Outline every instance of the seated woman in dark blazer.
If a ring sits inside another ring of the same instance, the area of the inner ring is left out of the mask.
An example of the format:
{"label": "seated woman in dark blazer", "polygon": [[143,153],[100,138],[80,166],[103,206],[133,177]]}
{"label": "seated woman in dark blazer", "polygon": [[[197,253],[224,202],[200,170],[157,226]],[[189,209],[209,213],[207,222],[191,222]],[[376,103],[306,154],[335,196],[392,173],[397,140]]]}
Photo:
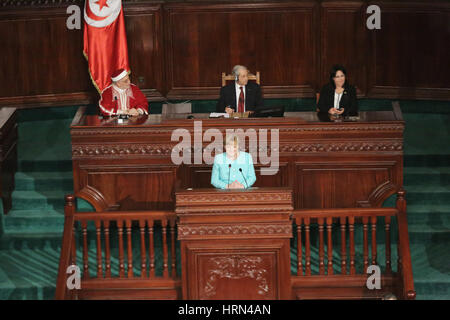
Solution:
{"label": "seated woman in dark blazer", "polygon": [[358,108],[356,96],[356,90],[354,86],[349,85],[346,79],[346,71],[344,67],[340,65],[336,65],[332,67],[330,74],[330,82],[322,87],[318,104],[319,113],[328,113],[333,115],[352,116],[356,116],[358,113]]}

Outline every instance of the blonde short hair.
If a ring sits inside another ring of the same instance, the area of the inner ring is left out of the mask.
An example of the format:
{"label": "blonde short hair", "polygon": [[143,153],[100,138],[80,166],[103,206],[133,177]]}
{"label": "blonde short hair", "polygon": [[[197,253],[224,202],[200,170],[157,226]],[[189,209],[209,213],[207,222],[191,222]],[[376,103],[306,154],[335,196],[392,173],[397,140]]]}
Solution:
{"label": "blonde short hair", "polygon": [[234,134],[227,134],[226,137],[224,146],[231,145],[233,145],[238,148],[239,146],[239,139],[237,135],[233,133]]}

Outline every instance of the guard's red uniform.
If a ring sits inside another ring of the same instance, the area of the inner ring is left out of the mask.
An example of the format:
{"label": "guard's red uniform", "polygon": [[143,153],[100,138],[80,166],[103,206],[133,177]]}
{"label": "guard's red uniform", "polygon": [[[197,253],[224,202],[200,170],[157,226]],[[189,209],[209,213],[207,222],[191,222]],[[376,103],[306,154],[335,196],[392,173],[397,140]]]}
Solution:
{"label": "guard's red uniform", "polygon": [[126,90],[126,106],[123,106],[122,103],[123,99],[121,99],[120,94],[113,85],[111,85],[104,89],[101,94],[101,98],[99,102],[99,105],[101,113],[108,116],[121,114],[127,109],[131,109],[135,108],[142,114],[148,114],[148,102],[145,96],[137,86],[133,84],[130,84],[130,88]]}

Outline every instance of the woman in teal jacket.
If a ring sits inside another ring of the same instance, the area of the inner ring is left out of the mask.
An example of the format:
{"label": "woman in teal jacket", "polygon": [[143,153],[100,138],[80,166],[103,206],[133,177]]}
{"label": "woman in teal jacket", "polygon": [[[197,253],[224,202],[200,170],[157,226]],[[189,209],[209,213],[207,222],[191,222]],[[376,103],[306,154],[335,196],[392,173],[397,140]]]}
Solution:
{"label": "woman in teal jacket", "polygon": [[226,139],[225,148],[226,152],[215,156],[214,161],[211,179],[211,183],[214,187],[222,189],[242,189],[251,187],[256,180],[252,157],[250,154],[239,150],[239,141],[237,135],[233,134],[227,135]]}

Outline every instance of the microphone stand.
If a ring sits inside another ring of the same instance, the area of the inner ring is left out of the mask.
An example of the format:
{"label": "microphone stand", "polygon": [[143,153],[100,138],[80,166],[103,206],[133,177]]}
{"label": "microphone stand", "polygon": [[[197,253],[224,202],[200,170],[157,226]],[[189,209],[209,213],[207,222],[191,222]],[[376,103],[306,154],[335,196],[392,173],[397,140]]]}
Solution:
{"label": "microphone stand", "polygon": [[227,187],[228,187],[230,180],[230,176],[231,164],[229,164],[228,167],[229,167],[228,182]]}
{"label": "microphone stand", "polygon": [[247,189],[248,187],[248,186],[245,176],[243,175],[242,168],[239,168],[239,171],[244,179],[246,186]]}

